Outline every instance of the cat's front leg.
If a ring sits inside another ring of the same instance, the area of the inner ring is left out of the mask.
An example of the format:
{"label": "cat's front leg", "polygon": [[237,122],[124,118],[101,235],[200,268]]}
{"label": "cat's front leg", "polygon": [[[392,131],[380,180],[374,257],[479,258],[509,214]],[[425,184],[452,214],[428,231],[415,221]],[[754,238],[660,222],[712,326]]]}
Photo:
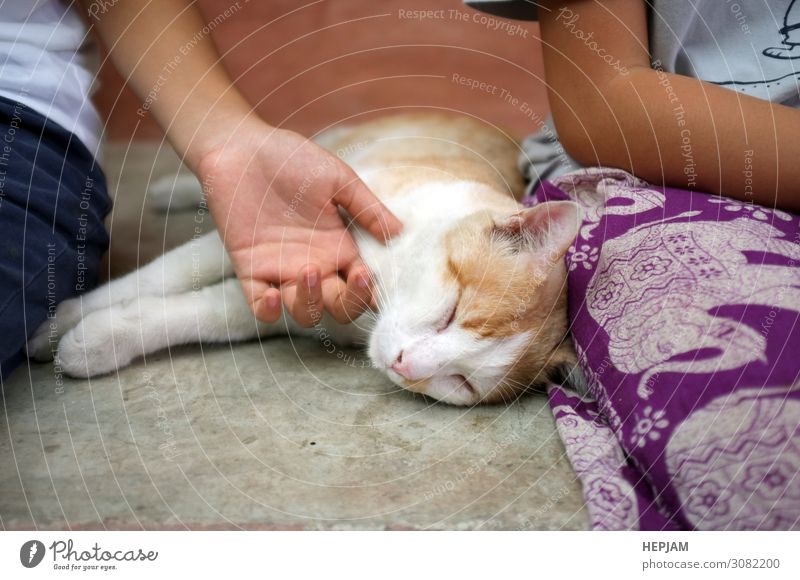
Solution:
{"label": "cat's front leg", "polygon": [[81,296],[63,301],[58,306],[53,317],[49,317],[33,334],[26,346],[28,356],[39,361],[52,360],[56,346],[64,335],[92,313],[132,304],[144,297],[162,298],[166,296],[185,293],[195,287],[200,288],[214,283],[233,273],[233,268],[217,232],[211,232],[174,249],[141,268],[95,289]]}
{"label": "cat's front leg", "polygon": [[[198,291],[162,297],[144,297],[125,305],[117,305],[91,313],[65,334],[58,345],[57,362],[65,373],[74,377],[86,378],[108,373],[128,365],[136,358],[173,346],[203,342],[219,343],[240,341],[265,335],[265,325],[256,321],[242,293],[238,280],[233,278]],[[280,332],[280,325],[272,325],[275,334]]]}

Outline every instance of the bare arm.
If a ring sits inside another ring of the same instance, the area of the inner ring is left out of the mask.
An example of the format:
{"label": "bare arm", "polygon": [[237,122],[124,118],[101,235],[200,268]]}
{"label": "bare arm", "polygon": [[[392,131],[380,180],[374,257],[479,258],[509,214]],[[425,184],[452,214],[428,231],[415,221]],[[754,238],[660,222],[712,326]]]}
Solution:
{"label": "bare arm", "polygon": [[[336,208],[343,206],[361,225],[381,240],[398,232],[402,226],[343,162],[294,132],[273,128],[253,113],[249,104],[236,88],[224,67],[198,10],[187,0],[120,0],[110,3],[83,2],[90,20],[108,49],[112,60],[164,130],[170,142],[204,184],[210,208],[252,309],[261,320],[272,321],[279,317],[281,299],[299,323],[310,326],[318,320],[324,307],[340,322],[357,316],[371,300],[369,275]],[[295,198],[300,187],[312,172],[316,179],[306,184],[301,204]]]}
{"label": "bare arm", "polygon": [[196,172],[203,155],[219,144],[230,131],[231,126],[258,120],[247,101],[235,87],[223,65],[209,34],[202,32],[205,24],[199,12],[191,3],[184,0],[118,0],[99,10],[103,4],[82,0],[89,13],[89,20],[104,42],[113,61],[135,93],[140,96],[176,150],[192,170]]}
{"label": "bare arm", "polygon": [[800,111],[742,94],[694,79],[651,69],[647,37],[646,4],[640,0],[578,0],[569,2],[546,0],[540,14],[545,67],[550,103],[558,133],[566,150],[583,165],[604,165],[622,168],[652,183],[722,194],[733,198],[800,212]]}

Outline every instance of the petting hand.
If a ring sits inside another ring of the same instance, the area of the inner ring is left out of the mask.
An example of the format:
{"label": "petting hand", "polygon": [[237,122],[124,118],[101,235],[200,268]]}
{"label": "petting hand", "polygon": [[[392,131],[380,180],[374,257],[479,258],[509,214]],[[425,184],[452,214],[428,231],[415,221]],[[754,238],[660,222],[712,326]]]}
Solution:
{"label": "petting hand", "polygon": [[200,160],[197,170],[207,195],[210,209],[222,236],[247,300],[258,319],[269,323],[280,318],[282,301],[290,314],[300,325],[311,326],[319,321],[324,307],[338,322],[354,320],[372,301],[370,275],[337,208],[341,206],[364,228],[379,240],[386,240],[399,232],[403,226],[374,196],[347,165],[325,150],[296,133],[273,128],[260,121],[253,121],[234,130],[231,138],[215,147]]}

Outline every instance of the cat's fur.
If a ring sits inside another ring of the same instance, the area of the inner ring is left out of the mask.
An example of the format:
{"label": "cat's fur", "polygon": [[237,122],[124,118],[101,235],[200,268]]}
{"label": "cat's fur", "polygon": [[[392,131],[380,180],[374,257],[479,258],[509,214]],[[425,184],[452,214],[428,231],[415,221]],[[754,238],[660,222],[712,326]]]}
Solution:
{"label": "cat's fur", "polygon": [[60,366],[70,375],[87,378],[123,367],[139,356],[170,346],[198,342],[225,342],[287,334],[331,337],[340,344],[367,343],[370,361],[397,385],[456,405],[510,400],[533,385],[540,384],[573,367],[576,360],[568,339],[564,256],[580,226],[580,209],[571,202],[552,202],[525,210],[516,201],[523,185],[515,165],[518,146],[503,133],[471,118],[433,114],[391,116],[351,128],[340,128],[323,135],[317,140],[348,162],[371,189],[404,224],[403,233],[384,246],[359,229],[354,231],[359,250],[375,279],[378,313],[367,313],[350,325],[340,325],[325,316],[317,329],[301,329],[287,316],[273,324],[257,323],[247,305],[218,235],[212,233],[179,247],[141,269],[58,307],[56,319],[46,322],[28,343],[29,354],[39,359],[53,358],[51,345],[57,340]]}

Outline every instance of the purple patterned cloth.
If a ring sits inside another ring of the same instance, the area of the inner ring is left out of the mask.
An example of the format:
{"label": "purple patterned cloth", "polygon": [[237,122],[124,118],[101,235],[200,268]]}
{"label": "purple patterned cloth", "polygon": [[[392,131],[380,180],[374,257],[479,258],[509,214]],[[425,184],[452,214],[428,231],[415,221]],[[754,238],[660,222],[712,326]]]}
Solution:
{"label": "purple patterned cloth", "polygon": [[561,438],[581,482],[594,529],[800,529],[800,219],[787,213],[706,194],[652,186],[624,172],[603,168],[576,171],[541,186],[527,204],[572,198],[584,208],[583,226],[568,256],[570,321],[576,348],[593,400],[584,400],[562,387],[551,387],[549,397]]}

